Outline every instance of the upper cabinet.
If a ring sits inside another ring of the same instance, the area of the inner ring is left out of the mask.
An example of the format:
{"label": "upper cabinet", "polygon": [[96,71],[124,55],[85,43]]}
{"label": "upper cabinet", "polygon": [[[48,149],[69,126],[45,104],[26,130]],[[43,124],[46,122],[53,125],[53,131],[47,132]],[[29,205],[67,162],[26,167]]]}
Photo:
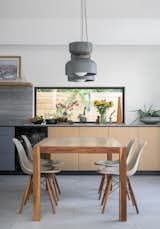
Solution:
{"label": "upper cabinet", "polygon": [[32,116],[33,112],[33,87],[31,86],[25,86],[9,85],[3,86],[5,85],[1,86],[0,87],[0,107],[4,107],[0,111],[0,125],[10,125],[15,126],[21,124],[27,123]]}

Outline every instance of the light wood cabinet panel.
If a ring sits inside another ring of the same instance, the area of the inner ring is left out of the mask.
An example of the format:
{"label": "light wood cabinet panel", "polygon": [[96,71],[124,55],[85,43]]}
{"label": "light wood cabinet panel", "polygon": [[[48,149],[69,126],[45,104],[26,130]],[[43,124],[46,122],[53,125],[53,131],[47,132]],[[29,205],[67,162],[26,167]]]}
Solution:
{"label": "light wood cabinet panel", "polygon": [[127,144],[131,138],[137,138],[138,136],[138,128],[136,127],[109,127],[109,137],[111,137],[115,138],[121,143],[125,145],[127,145]]}
{"label": "light wood cabinet panel", "polygon": [[147,171],[152,170],[160,170],[160,128],[158,127],[139,127],[138,130],[138,135],[140,140],[147,140],[147,144],[145,148],[141,158],[140,165],[139,169],[142,170]]}
{"label": "light wood cabinet panel", "polygon": [[[128,141],[132,138],[136,138],[139,140],[147,140],[148,143],[142,155],[140,162],[139,170],[145,171],[153,171],[160,170],[160,127],[48,127],[48,136],[51,137],[96,137],[112,137],[116,138],[120,142],[127,145]],[[106,154],[86,154],[80,154],[76,153],[66,154],[63,153],[59,154],[52,154],[51,158],[59,159],[65,162],[62,168],[64,170],[97,170],[97,166],[94,165],[94,162],[98,160],[104,160],[107,158]],[[114,159],[118,159],[115,157],[114,155]]]}
{"label": "light wood cabinet panel", "polygon": [[[109,137],[112,137],[116,139],[121,143],[125,145],[127,145],[130,139],[134,138],[138,138],[138,128],[136,127],[109,127]],[[118,155],[114,155],[113,157],[114,161],[116,159],[118,159]]]}
{"label": "light wood cabinet panel", "polygon": [[[51,154],[51,159],[56,159],[60,160],[64,162],[65,163],[61,166],[62,170],[78,170],[78,154],[76,153],[66,153],[68,154],[61,152],[63,153],[57,153]],[[79,128],[77,127],[48,127],[48,137],[59,137],[57,138],[66,137],[78,137],[79,135]]]}
{"label": "light wood cabinet panel", "polygon": [[[97,170],[98,167],[95,165],[94,164],[95,161],[100,160],[105,160],[107,159],[107,155],[105,154],[87,154],[87,151],[86,154],[79,154],[78,157],[79,158],[78,161],[79,162],[78,166],[79,170],[87,170],[92,171]],[[79,136],[82,137],[108,137],[108,128],[106,127],[80,127],[79,132]]]}

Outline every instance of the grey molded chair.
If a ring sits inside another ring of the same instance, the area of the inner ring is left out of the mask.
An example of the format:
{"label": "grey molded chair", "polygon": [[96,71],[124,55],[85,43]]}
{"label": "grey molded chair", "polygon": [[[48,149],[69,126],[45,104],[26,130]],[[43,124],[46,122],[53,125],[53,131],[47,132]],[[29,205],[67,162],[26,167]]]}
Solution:
{"label": "grey molded chair", "polygon": [[[26,186],[22,199],[20,207],[18,211],[19,214],[22,213],[23,208],[24,206],[27,202],[29,198],[32,193],[33,189],[33,163],[27,158],[26,153],[23,146],[19,140],[15,138],[13,138],[13,141],[17,149],[19,160],[22,171],[26,174],[30,176],[29,180]],[[51,204],[53,213],[55,213],[55,204],[57,204],[57,200],[55,188],[54,184],[54,180],[52,179],[52,175],[60,172],[60,169],[52,166],[48,167],[41,166],[41,175],[45,176],[46,180],[46,185],[49,196],[49,197]]]}
{"label": "grey molded chair", "polygon": [[[102,161],[97,161],[96,160],[95,165],[99,165],[102,166],[100,165],[104,166],[102,165],[107,166],[117,166],[119,164],[119,160],[113,160],[115,161],[111,160],[100,160]],[[127,150],[126,155],[127,161],[129,161],[132,153],[133,152],[134,144],[136,143],[136,139],[130,139],[129,143],[127,145]]]}
{"label": "grey molded chair", "polygon": [[[95,165],[102,166],[114,167],[119,166],[119,160],[103,160],[105,161],[101,160],[103,161],[97,161],[96,160]],[[128,144],[127,147],[126,157],[127,163],[128,164],[131,158],[131,156],[133,152],[133,150],[135,146],[135,144],[137,140],[135,139],[131,139]],[[106,174],[102,174],[102,175],[98,191],[99,197],[100,200],[101,198],[101,197],[105,181],[107,179],[107,175]]]}
{"label": "grey molded chair", "polygon": [[[127,194],[129,198],[131,198],[134,207],[135,207],[137,213],[138,215],[139,211],[137,203],[133,189],[129,178],[135,174],[136,172],[137,171],[141,156],[147,143],[148,142],[144,141],[138,143],[136,148],[134,152],[130,158],[129,162],[127,164]],[[104,213],[106,206],[109,194],[111,190],[112,186],[112,178],[113,176],[117,176],[119,179],[119,166],[113,167],[101,166],[98,172],[101,174],[105,174],[110,175],[108,179],[108,181],[106,185],[103,197],[101,204],[103,205],[102,212],[103,213]]]}
{"label": "grey molded chair", "polygon": [[[28,158],[32,163],[33,161],[32,150],[32,146],[30,141],[28,137],[25,135],[21,135],[22,138],[24,142],[26,151]],[[53,166],[61,166],[59,165],[63,164],[63,162],[59,160],[55,160],[41,159],[41,165],[46,167],[50,166],[48,167]],[[56,190],[57,198],[60,198],[57,196],[61,194],[61,192],[60,187],[56,176],[57,175],[53,174],[53,178],[55,182],[54,183],[56,187]]]}
{"label": "grey molded chair", "polygon": [[[32,150],[32,145],[29,139],[26,135],[21,135],[22,138],[25,144],[26,152],[29,160],[32,161],[33,161]],[[57,160],[51,160],[45,159],[41,159],[41,165],[58,165],[62,163],[61,161]]]}

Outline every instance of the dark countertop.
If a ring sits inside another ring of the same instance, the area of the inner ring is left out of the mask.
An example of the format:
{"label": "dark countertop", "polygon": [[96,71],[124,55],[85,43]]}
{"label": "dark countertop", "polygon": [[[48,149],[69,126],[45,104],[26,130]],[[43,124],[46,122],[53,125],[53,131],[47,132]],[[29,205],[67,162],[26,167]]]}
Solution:
{"label": "dark countertop", "polygon": [[53,124],[48,124],[44,125],[28,123],[10,123],[4,124],[6,123],[0,123],[0,126],[3,127],[34,127],[160,127],[160,123],[158,124],[152,124],[152,125],[140,123],[133,123],[129,124],[121,123],[123,124],[111,123],[104,124],[90,123],[79,123],[67,124],[63,123]]}

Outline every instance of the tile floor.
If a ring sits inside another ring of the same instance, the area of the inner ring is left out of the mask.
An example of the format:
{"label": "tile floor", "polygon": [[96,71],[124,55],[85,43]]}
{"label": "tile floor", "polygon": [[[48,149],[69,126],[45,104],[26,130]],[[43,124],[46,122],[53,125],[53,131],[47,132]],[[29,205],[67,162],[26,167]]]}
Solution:
{"label": "tile floor", "polygon": [[58,176],[62,191],[61,199],[57,208],[56,215],[53,215],[51,209],[47,193],[42,190],[42,217],[41,222],[31,222],[32,208],[31,200],[26,206],[22,215],[17,215],[16,210],[19,205],[20,200],[27,177],[25,176],[0,176],[0,229],[75,229],[107,229],[105,228],[114,229],[133,229],[148,229],[152,228],[156,229],[160,228],[160,176],[136,176],[132,178],[132,182],[135,189],[140,211],[140,215],[136,215],[135,210],[129,201],[128,206],[128,222],[118,222],[118,192],[113,192],[109,198],[108,207],[104,215],[101,215],[99,202],[97,198],[97,190],[100,178],[99,176],[81,176]]}

